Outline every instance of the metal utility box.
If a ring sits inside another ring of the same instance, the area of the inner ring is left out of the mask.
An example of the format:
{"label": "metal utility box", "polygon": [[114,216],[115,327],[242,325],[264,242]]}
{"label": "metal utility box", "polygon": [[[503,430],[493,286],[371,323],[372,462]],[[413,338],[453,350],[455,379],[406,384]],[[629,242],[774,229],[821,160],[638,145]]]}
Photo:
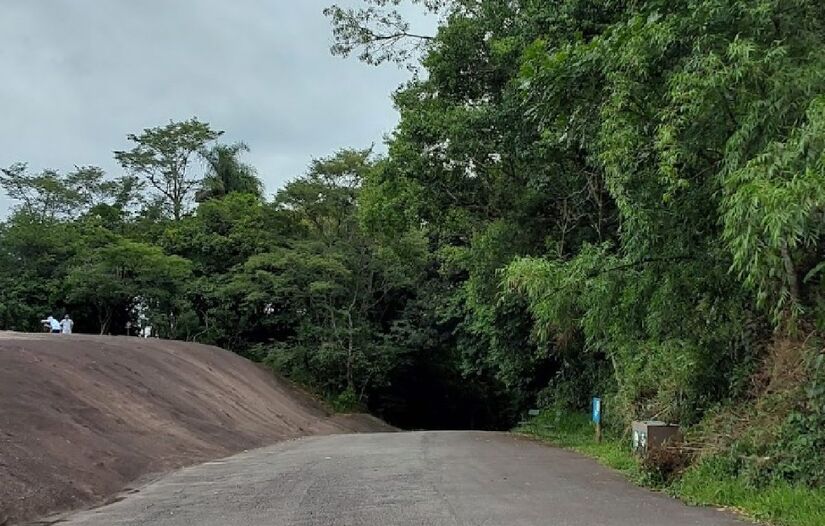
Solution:
{"label": "metal utility box", "polygon": [[680,426],[674,425],[659,421],[634,421],[632,424],[632,434],[633,448],[634,452],[642,454],[654,449],[661,447],[667,442],[672,442],[681,439]]}

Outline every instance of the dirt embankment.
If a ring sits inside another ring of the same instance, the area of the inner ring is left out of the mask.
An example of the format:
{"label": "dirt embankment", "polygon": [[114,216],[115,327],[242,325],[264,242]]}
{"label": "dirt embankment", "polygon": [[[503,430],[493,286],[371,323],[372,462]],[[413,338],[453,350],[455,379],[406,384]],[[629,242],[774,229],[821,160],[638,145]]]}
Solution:
{"label": "dirt embankment", "polygon": [[330,416],[316,400],[259,366],[232,353],[214,347],[161,340],[118,337],[0,334],[0,526],[104,501],[142,477],[299,436],[348,432],[387,431],[390,427],[368,416]]}

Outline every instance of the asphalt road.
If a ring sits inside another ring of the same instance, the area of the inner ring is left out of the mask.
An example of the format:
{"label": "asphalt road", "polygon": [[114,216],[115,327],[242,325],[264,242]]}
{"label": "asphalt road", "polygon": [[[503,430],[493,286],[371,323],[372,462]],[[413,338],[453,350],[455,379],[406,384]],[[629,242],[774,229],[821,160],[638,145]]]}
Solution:
{"label": "asphalt road", "polygon": [[729,515],[714,510],[689,507],[667,497],[635,487],[621,477],[586,458],[506,434],[470,432],[419,432],[315,437],[301,439],[181,470],[157,481],[111,505],[74,515],[60,525],[84,526],[153,525],[159,526],[310,525],[369,525],[612,526],[739,526],[743,524]]}

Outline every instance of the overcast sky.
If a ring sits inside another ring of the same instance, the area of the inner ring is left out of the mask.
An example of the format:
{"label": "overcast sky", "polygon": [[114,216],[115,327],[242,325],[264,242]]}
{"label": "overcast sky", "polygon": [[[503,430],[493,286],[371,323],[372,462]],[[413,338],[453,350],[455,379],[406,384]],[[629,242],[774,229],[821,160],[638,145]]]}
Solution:
{"label": "overcast sky", "polygon": [[[379,145],[398,120],[390,98],[392,91],[411,76],[391,64],[377,68],[330,55],[331,34],[329,22],[320,11],[334,0],[0,0],[0,167],[21,160],[37,171],[46,168],[69,170],[75,165],[99,165],[112,175],[122,174],[110,152],[128,147],[126,133],[195,116],[226,132],[224,141],[245,141],[252,150],[245,159],[257,168],[270,194],[286,181],[302,173],[312,158],[328,154],[340,147]],[[417,28],[431,31],[436,22],[415,11],[409,13]],[[0,194],[0,217],[6,215],[11,202]],[[337,0],[338,5],[357,4],[357,0]]]}

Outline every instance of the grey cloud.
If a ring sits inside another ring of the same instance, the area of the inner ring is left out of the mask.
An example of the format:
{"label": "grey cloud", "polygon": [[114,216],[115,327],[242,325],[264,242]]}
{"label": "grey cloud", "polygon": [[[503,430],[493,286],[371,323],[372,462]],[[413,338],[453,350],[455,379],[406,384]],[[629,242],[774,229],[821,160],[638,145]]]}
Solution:
{"label": "grey cloud", "polygon": [[[392,66],[376,68],[330,56],[330,25],[320,12],[332,0],[4,0],[0,17],[0,108],[0,167],[23,160],[36,170],[45,168],[70,169],[73,165],[96,164],[116,175],[121,173],[110,152],[126,146],[125,134],[173,120],[196,116],[227,132],[227,141],[244,140],[252,149],[247,159],[257,167],[270,193],[303,170],[312,158],[346,146],[361,147],[380,142],[397,120],[389,94],[410,75]],[[411,12],[418,24],[432,28],[435,22]],[[0,196],[0,216],[11,204]]]}

